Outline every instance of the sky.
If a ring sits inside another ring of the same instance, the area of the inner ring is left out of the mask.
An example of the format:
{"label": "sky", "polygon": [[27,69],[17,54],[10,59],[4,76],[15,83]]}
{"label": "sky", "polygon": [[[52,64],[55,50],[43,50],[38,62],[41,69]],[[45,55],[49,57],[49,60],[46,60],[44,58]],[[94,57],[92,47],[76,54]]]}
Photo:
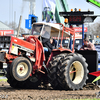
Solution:
{"label": "sky", "polygon": [[[26,0],[27,1],[19,0],[0,0],[1,1],[0,4],[0,21],[4,23],[6,22],[9,23],[13,21],[15,21],[17,24],[18,26],[19,22],[20,16],[22,16],[21,27],[26,31],[28,30],[26,29],[25,28],[25,19],[28,19],[29,11],[29,2]],[[69,6],[69,10],[72,9],[76,8],[78,9],[76,10],[81,9],[81,11],[88,11],[89,8],[90,11],[94,11],[94,15],[100,15],[100,8],[97,7],[91,4],[86,2],[86,0],[67,0],[68,6]],[[35,10],[35,15],[38,16],[38,21],[41,21],[42,19],[42,0],[35,0],[36,2],[35,1],[36,5]],[[96,18],[95,22],[99,22],[100,20],[99,16],[98,18]],[[97,0],[99,1],[100,1],[100,0]]]}

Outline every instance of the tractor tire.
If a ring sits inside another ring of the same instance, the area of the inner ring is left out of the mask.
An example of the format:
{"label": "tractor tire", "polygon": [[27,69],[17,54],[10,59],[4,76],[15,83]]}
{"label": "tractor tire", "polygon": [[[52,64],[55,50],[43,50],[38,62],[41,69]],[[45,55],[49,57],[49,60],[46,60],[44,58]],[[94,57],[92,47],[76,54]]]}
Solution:
{"label": "tractor tire", "polygon": [[[71,54],[64,54],[64,56],[58,57],[57,56],[56,60],[53,59],[50,63],[48,68],[49,72],[48,75],[49,73],[48,77],[49,75],[49,81],[51,84],[53,88],[58,89],[62,89],[69,90],[67,89],[77,90],[82,89],[85,84],[86,86],[86,80],[88,79],[87,75],[88,77],[88,70],[87,68],[88,64],[87,64],[85,59],[82,55],[73,53],[69,53]],[[55,64],[54,66],[54,62],[56,62]]]}
{"label": "tractor tire", "polygon": [[49,81],[54,89],[61,89],[59,86],[57,79],[57,67],[59,60],[65,56],[65,54],[60,54],[54,57],[53,58],[49,63],[48,72],[48,77]]}
{"label": "tractor tire", "polygon": [[10,70],[10,64],[8,64],[7,67],[7,71],[6,78],[7,76],[7,81],[10,85],[10,86],[14,88],[18,88],[17,84],[17,80],[15,80],[15,79],[11,77]]}
{"label": "tractor tire", "polygon": [[27,58],[23,57],[19,57],[15,59],[14,59],[12,63],[11,64],[10,68],[10,72],[13,78],[18,81],[24,81],[28,79],[32,71],[32,67],[31,63]]}
{"label": "tractor tire", "polygon": [[27,80],[23,81],[18,81],[12,77],[11,72],[10,74],[10,69],[11,65],[10,64],[7,68],[7,72],[6,77],[7,77],[7,81],[10,85],[11,87],[16,88],[29,89],[34,89],[38,88],[38,87],[41,83],[41,81],[39,77],[38,78],[38,74],[36,74],[32,76],[30,76]]}

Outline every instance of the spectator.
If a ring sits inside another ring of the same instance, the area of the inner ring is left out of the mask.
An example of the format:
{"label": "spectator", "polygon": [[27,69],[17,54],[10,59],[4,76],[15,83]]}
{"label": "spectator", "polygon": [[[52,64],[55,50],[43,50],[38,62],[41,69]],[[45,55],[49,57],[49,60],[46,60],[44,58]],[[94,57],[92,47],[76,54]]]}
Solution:
{"label": "spectator", "polygon": [[79,49],[82,50],[95,50],[95,48],[94,44],[91,43],[87,37],[86,38],[85,37],[83,41],[84,45]]}

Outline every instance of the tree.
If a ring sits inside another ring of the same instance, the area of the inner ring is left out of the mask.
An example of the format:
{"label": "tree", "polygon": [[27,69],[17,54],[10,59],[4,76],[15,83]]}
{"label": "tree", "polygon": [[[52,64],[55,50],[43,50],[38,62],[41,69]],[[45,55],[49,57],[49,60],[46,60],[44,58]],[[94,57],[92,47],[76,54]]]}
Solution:
{"label": "tree", "polygon": [[[18,25],[14,22],[10,22],[9,24],[6,22],[5,22],[9,27],[16,31],[18,31]],[[19,31],[20,34],[25,33],[25,30],[24,29],[20,27],[20,33]]]}
{"label": "tree", "polygon": [[93,23],[90,27],[91,31],[91,34],[98,35],[100,35],[100,23],[96,22],[97,23]]}

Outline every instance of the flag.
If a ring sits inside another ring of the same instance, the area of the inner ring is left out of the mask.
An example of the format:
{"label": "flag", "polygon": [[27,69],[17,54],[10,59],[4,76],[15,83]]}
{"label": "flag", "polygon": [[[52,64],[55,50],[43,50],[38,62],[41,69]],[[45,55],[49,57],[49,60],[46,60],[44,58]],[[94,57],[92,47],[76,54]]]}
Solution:
{"label": "flag", "polygon": [[98,81],[100,78],[100,71],[95,71],[97,72],[88,73],[91,75],[96,76],[98,77],[94,79],[92,83]]}
{"label": "flag", "polygon": [[100,71],[98,71],[89,73],[91,75],[96,76],[100,76]]}
{"label": "flag", "polygon": [[100,78],[100,76],[98,76],[98,77],[94,79],[92,83],[98,81]]}
{"label": "flag", "polygon": [[42,17],[42,21],[47,22],[54,22],[54,18],[55,12],[56,1],[54,0],[43,0],[43,6]]}

